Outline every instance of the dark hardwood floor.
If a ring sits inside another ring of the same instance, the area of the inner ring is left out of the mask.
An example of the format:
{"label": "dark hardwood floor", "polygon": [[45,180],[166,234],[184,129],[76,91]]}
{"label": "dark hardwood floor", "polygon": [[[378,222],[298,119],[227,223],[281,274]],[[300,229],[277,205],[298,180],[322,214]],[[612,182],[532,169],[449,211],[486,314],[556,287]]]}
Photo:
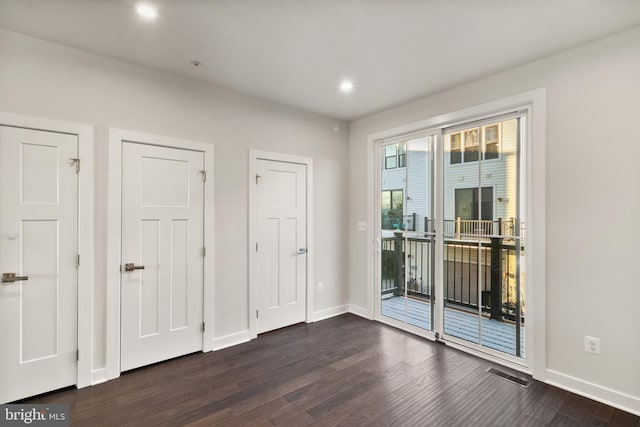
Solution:
{"label": "dark hardwood floor", "polygon": [[246,426],[275,425],[293,427],[309,425],[320,426],[544,426],[619,426],[640,427],[640,418],[596,402],[535,381],[527,389],[486,372],[490,366],[527,378],[485,361],[384,325],[348,314],[312,324],[300,324],[261,335],[257,340],[216,352],[193,354],[127,373],[120,378],[100,385],[79,390],[70,389],[31,399],[28,403],[62,403],[71,405],[71,423],[75,426],[146,426],[175,425],[204,426]]}

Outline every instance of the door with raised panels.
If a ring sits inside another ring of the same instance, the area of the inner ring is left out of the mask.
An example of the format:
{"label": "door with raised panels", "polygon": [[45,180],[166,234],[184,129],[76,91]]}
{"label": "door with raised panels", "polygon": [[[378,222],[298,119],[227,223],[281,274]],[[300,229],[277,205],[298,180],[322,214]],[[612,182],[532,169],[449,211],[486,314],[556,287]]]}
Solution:
{"label": "door with raised panels", "polygon": [[201,350],[203,331],[203,283],[204,253],[203,241],[204,207],[204,152],[195,151],[129,142],[124,142],[122,154],[122,250],[121,273],[121,371],[127,370]]}
{"label": "door with raised panels", "polygon": [[306,306],[306,196],[306,166],[302,164],[290,163],[259,159],[258,163],[257,190],[257,219],[258,223],[257,238],[257,265],[258,309],[257,332],[261,333],[304,321]]}
{"label": "door with raised panels", "polygon": [[78,179],[75,160],[78,152],[78,140],[76,135],[0,126],[0,272],[2,276],[0,287],[0,403],[12,401],[75,384],[77,372],[77,213]]}

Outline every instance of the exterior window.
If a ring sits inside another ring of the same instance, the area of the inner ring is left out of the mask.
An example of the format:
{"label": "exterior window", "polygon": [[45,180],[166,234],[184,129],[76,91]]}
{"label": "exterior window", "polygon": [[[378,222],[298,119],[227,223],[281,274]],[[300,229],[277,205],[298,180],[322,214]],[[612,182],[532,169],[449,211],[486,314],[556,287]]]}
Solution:
{"label": "exterior window", "polygon": [[384,229],[390,230],[403,228],[403,192],[402,188],[397,190],[384,190],[381,195],[382,227]]}
{"label": "exterior window", "polygon": [[498,124],[493,125],[484,127],[484,159],[494,159],[499,157],[499,149],[498,128]]}
{"label": "exterior window", "polygon": [[461,133],[457,133],[450,136],[450,164],[458,164],[462,162],[461,139]]}
{"label": "exterior window", "polygon": [[463,162],[474,162],[481,159],[486,160],[495,159],[499,158],[499,124],[494,124],[479,128],[469,129],[458,133],[450,134],[450,164],[459,164]]}
{"label": "exterior window", "polygon": [[478,161],[479,157],[479,130],[478,128],[464,131],[464,162]]}
{"label": "exterior window", "polygon": [[481,192],[481,201],[478,197],[478,187],[470,188],[455,189],[455,217],[464,220],[493,220],[493,187],[482,187]]}
{"label": "exterior window", "polygon": [[384,168],[387,169],[401,168],[406,166],[406,142],[401,143],[389,145],[384,148]]}
{"label": "exterior window", "polygon": [[389,145],[385,147],[385,169],[392,169],[397,167],[397,149],[396,145]]}

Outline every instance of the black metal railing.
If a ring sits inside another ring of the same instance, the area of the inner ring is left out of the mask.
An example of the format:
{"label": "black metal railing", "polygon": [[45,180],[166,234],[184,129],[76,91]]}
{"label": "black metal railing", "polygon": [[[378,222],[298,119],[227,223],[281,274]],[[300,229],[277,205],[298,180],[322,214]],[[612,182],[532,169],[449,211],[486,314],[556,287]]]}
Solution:
{"label": "black metal railing", "polygon": [[[524,321],[524,306],[517,307],[518,293],[516,289],[517,255],[516,239],[505,237],[496,237],[468,240],[449,239],[445,237],[444,252],[444,296],[446,304],[477,311],[479,307],[493,318],[515,320],[518,307]],[[434,242],[430,236],[404,238],[403,233],[396,231],[393,237],[382,238],[382,295],[392,295],[401,296],[407,294],[420,299],[430,299],[432,291],[432,273],[430,267],[433,262]],[[520,256],[524,256],[524,246],[520,247]]]}
{"label": "black metal railing", "polygon": [[[382,295],[388,295],[392,294],[398,296],[405,294],[405,287],[408,294],[421,298],[430,298],[431,292],[431,279],[430,260],[433,254],[433,245],[430,237],[412,237],[405,240],[401,232],[396,232],[394,237],[382,238]],[[405,271],[408,266],[408,274],[405,286]],[[407,263],[404,262],[406,254]]]}

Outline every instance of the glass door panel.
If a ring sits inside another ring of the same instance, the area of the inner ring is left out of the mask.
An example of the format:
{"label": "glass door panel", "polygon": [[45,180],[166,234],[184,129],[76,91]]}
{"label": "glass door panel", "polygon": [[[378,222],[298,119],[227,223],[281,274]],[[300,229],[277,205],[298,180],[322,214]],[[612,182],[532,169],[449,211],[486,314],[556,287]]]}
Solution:
{"label": "glass door panel", "polygon": [[407,277],[406,288],[407,322],[424,329],[431,330],[433,323],[433,264],[434,257],[433,212],[433,149],[435,136],[427,136],[407,141],[407,169],[406,222],[407,226],[405,246],[406,250],[405,261]]}
{"label": "glass door panel", "polygon": [[406,145],[406,141],[385,144],[379,146],[380,163],[380,229],[381,253],[380,258],[381,278],[381,311],[384,316],[403,322],[407,321],[407,308],[405,298],[406,291],[405,286],[405,256],[404,213],[406,186],[406,165],[399,166],[399,156],[400,148]]}
{"label": "glass door panel", "polygon": [[406,165],[399,167],[399,153],[401,147],[406,147],[406,141],[385,144],[379,146],[380,164],[380,238],[381,244],[380,261],[381,309],[382,315],[406,323],[407,319],[406,290],[404,216],[406,185]]}
{"label": "glass door panel", "polygon": [[381,272],[381,315],[426,330],[432,329],[432,318],[434,241],[433,228],[433,149],[435,135],[402,139],[379,145],[380,165],[380,228],[381,254],[380,260]]}
{"label": "glass door panel", "polygon": [[487,195],[480,183],[480,175],[479,148],[480,144],[479,127],[444,133],[443,178],[443,246],[443,304],[444,334],[452,336],[476,344],[480,343],[481,328],[480,324],[481,286],[485,281],[479,235],[482,223],[480,220],[482,197]]}
{"label": "glass door panel", "polygon": [[443,263],[444,289],[444,334],[524,359],[524,220],[522,181],[521,138],[524,119],[517,117],[506,120],[485,121],[478,125],[460,126],[453,130],[445,132],[445,150],[443,158],[444,232]]}

